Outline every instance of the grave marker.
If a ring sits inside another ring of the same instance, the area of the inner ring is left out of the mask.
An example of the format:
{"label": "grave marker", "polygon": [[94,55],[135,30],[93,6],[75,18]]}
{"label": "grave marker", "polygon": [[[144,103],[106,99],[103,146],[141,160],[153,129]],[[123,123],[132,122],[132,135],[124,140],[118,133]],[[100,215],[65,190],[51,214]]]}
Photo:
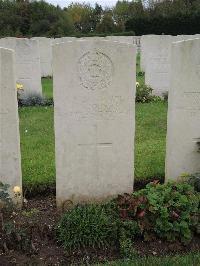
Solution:
{"label": "grave marker", "polygon": [[133,187],[134,143],[135,120],[134,116],[135,102],[135,64],[136,50],[133,45],[119,43],[107,41],[89,41],[82,40],[66,43],[58,44],[53,47],[54,99],[55,103],[55,128],[56,150],[56,172],[57,194],[57,202],[59,206],[68,199],[74,203],[81,202],[102,200],[124,192],[131,192]]}
{"label": "grave marker", "polygon": [[177,42],[172,45],[171,82],[171,88],[169,94],[168,119],[167,147],[166,162],[166,179],[176,179],[181,175],[187,173],[193,173],[200,172],[200,154],[198,151],[199,148],[196,142],[200,141],[200,85],[200,67],[199,69],[200,61],[200,39]]}
{"label": "grave marker", "polygon": [[10,192],[12,197],[14,198],[13,189],[16,185],[22,188],[21,161],[20,150],[20,145],[18,113],[17,103],[16,86],[15,72],[14,63],[14,51],[2,48],[0,48],[0,182],[10,185]]}

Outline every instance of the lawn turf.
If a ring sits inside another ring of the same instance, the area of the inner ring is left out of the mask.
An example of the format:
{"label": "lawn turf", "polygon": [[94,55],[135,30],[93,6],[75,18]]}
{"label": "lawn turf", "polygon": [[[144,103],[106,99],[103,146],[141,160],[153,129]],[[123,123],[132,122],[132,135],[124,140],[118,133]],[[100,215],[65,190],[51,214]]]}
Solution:
{"label": "lawn turf", "polygon": [[[53,184],[55,184],[55,159],[54,136],[53,113],[53,107],[25,107],[23,108],[19,108],[20,124],[21,145],[22,161],[23,181],[24,186],[29,190],[43,188]],[[167,121],[167,102],[154,102],[146,104],[136,103],[136,125],[135,148],[135,180],[141,180],[151,178],[157,178],[164,177],[165,145]],[[53,97],[53,78],[42,78],[43,93],[48,99]],[[137,58],[137,73],[140,72],[140,57],[138,53]],[[144,83],[144,76],[137,76],[137,81]]]}
{"label": "lawn turf", "polygon": [[[55,161],[53,115],[53,107],[25,107],[23,108],[19,108],[21,144],[23,180],[23,184],[29,189],[36,186],[47,186],[55,182]],[[135,149],[135,176],[136,180],[154,177],[164,177],[164,171],[165,146],[166,124],[166,120],[167,104],[159,101],[158,103],[136,104],[136,126]]]}

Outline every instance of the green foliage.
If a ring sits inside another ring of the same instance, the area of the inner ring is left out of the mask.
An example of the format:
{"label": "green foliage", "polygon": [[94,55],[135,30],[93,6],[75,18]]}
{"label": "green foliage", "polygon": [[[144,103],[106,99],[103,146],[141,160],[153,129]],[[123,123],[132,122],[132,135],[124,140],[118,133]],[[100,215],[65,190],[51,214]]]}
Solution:
{"label": "green foliage", "polygon": [[14,206],[13,205],[12,199],[10,197],[8,190],[10,186],[11,185],[5,184],[4,185],[1,181],[0,184],[0,213],[3,212],[13,211],[12,210]]}
{"label": "green foliage", "polygon": [[200,252],[191,252],[191,253],[175,255],[163,256],[141,256],[135,257],[132,259],[125,259],[104,263],[98,263],[97,266],[149,266],[181,266],[193,266],[200,265]]}
{"label": "green foliage", "polygon": [[53,99],[44,97],[40,94],[36,93],[28,93],[30,94],[25,94],[18,97],[18,106],[22,107],[35,106],[52,106],[53,104]]}
{"label": "green foliage", "polygon": [[19,250],[24,250],[24,251],[30,248],[30,241],[27,237],[25,230],[22,229],[17,226],[15,222],[15,215],[17,215],[17,211],[18,211],[11,198],[8,191],[10,187],[10,185],[1,183],[0,181],[0,240],[1,238],[0,245],[0,250],[4,250],[7,251],[10,249],[16,248]]}
{"label": "green foliage", "polygon": [[66,250],[70,252],[75,249],[86,248],[100,248],[116,246],[119,247],[120,254],[125,258],[132,258],[137,256],[134,246],[134,240],[136,236],[143,236],[146,241],[149,241],[156,237],[170,241],[179,241],[185,243],[189,242],[192,238],[194,233],[199,233],[199,221],[200,194],[194,191],[193,187],[186,182],[178,183],[168,183],[161,185],[158,181],[154,181],[146,186],[146,188],[132,194],[119,195],[117,199],[115,199],[104,205],[90,204],[76,207],[66,212],[59,223],[57,229],[57,235],[58,239],[63,245]]}
{"label": "green foliage", "polygon": [[153,100],[153,96],[152,93],[153,89],[151,87],[144,84],[140,84],[136,86],[136,102],[147,103]]}
{"label": "green foliage", "polygon": [[195,187],[193,188],[198,192],[200,192],[200,173],[196,173],[196,174],[189,175],[189,184],[190,184]]}
{"label": "green foliage", "polygon": [[0,36],[14,36],[18,37],[25,36],[57,36],[59,32],[62,35],[66,34],[70,34],[74,29],[73,24],[70,20],[69,16],[66,17],[66,12],[59,7],[54,6],[44,1],[18,1],[0,0]]}
{"label": "green foliage", "polygon": [[129,16],[125,23],[126,30],[132,30],[136,32],[136,35],[155,34],[169,34],[173,35],[184,34],[195,34],[199,32],[200,12],[200,7],[199,0],[188,1],[186,0],[181,0],[171,1],[166,0],[162,1],[155,1],[150,4],[149,8],[143,9],[144,12],[137,16]]}
{"label": "green foliage", "polygon": [[140,229],[146,240],[150,240],[154,234],[167,240],[172,241],[178,240],[184,242],[190,241],[194,232],[198,226],[199,222],[199,211],[200,195],[194,192],[193,187],[185,182],[181,183],[169,183],[162,185],[158,184],[158,182],[154,182],[147,185],[146,188],[132,194],[132,196],[128,195],[118,198],[118,205],[121,212],[121,217],[124,219],[132,219],[137,220]]}
{"label": "green foliage", "polygon": [[199,32],[200,14],[200,7],[199,0],[181,0],[171,1],[167,0],[159,1],[117,1],[116,5],[112,8],[102,8],[102,6],[97,4],[94,7],[87,3],[76,3],[72,1],[68,7],[62,8],[48,3],[44,1],[18,1],[0,0],[0,36],[10,36],[23,37],[40,36],[57,37],[84,34],[88,35],[101,34],[111,34],[119,32],[135,32],[136,35],[153,34],[162,34],[162,33],[175,35],[180,34],[194,34]]}
{"label": "green foliage", "polygon": [[132,259],[136,257],[137,255],[136,251],[134,250],[133,243],[131,239],[126,237],[126,234],[122,234],[119,240],[120,251],[120,255],[124,258]]}
{"label": "green foliage", "polygon": [[139,228],[137,222],[133,220],[124,220],[122,219],[119,224],[119,230],[118,228],[119,234],[119,243],[120,253],[122,257],[131,259],[135,257],[137,254],[133,246],[133,241],[136,235],[138,235],[140,231],[139,232]]}
{"label": "green foliage", "polygon": [[118,230],[117,222],[112,215],[108,211],[106,206],[101,205],[97,205],[91,204],[92,205],[78,206],[64,214],[57,228],[58,238],[66,249],[70,251],[70,250],[79,248],[94,247],[105,247],[110,245],[116,242],[118,234],[117,230]]}
{"label": "green foliage", "polygon": [[124,27],[119,24],[116,24],[113,19],[112,13],[108,12],[106,13],[105,13],[102,19],[97,25],[96,29],[97,33],[105,33],[109,34],[115,32],[119,32],[124,31]]}
{"label": "green foliage", "polygon": [[[158,96],[156,96],[152,94],[153,90],[150,86],[148,86],[143,83],[141,84],[137,84],[136,87],[136,102],[141,103],[157,102],[165,100],[165,99]],[[143,74],[143,72],[142,72],[137,73],[141,76],[139,76],[140,78]]]}

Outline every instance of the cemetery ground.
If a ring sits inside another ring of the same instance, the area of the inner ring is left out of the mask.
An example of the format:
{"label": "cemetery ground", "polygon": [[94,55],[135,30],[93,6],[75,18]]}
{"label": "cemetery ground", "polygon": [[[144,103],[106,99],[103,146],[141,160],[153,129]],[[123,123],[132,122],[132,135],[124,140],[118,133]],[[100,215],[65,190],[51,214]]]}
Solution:
{"label": "cemetery ground", "polygon": [[[22,210],[11,212],[10,215],[16,226],[5,224],[5,228],[7,233],[6,237],[1,239],[0,252],[0,265],[66,265],[77,264],[86,265],[90,264],[97,265],[200,265],[200,241],[196,234],[190,243],[182,243],[176,239],[172,242],[151,234],[147,230],[149,241],[144,241],[145,237],[137,235],[130,246],[130,237],[124,237],[123,232],[135,233],[135,223],[131,224],[125,207],[121,205],[125,199],[127,205],[134,202],[127,196],[118,199],[118,207],[121,221],[124,227],[116,229],[114,226],[109,233],[115,238],[115,234],[120,236],[120,241],[113,245],[107,242],[106,228],[110,218],[105,215],[109,205],[102,209],[97,207],[88,208],[85,214],[82,208],[71,212],[71,224],[68,217],[60,222],[62,215],[60,211],[56,208],[55,195],[55,154],[54,147],[53,106],[37,106],[33,107],[19,107],[22,162],[23,181],[24,195],[26,199]],[[167,121],[167,101],[143,103],[136,103],[136,126],[135,149],[135,184],[134,188],[138,191],[151,181],[158,180],[163,184],[164,176],[165,144]],[[52,98],[52,78],[46,78],[42,80],[43,86],[43,92],[46,97]],[[157,181],[152,183],[145,193],[155,191],[157,187],[162,190],[162,186],[157,185]],[[69,232],[74,232],[68,242],[61,242],[62,229],[64,229],[63,235],[67,236]],[[87,241],[98,244],[94,247],[90,245],[86,247],[79,245],[82,241],[85,245]],[[73,241],[78,244],[76,249],[65,248],[63,247],[73,245]],[[139,211],[135,218],[138,219],[143,218],[144,212]],[[73,224],[80,224],[80,232]],[[87,230],[95,228],[91,236]],[[181,186],[178,190],[183,191],[188,189]],[[138,78],[140,83],[144,82],[142,76]],[[188,211],[192,208],[188,201]],[[92,226],[87,222],[92,219]],[[56,242],[60,234],[60,242]],[[90,213],[97,216],[91,217]],[[74,234],[77,239],[72,239]],[[192,193],[189,187],[188,193]],[[169,197],[173,196],[173,190]]]}
{"label": "cemetery ground", "polygon": [[[145,265],[150,264],[161,265],[198,265],[200,262],[200,255],[198,252],[200,245],[199,240],[196,236],[189,245],[184,245],[178,242],[173,243],[158,239],[153,239],[149,242],[144,241],[140,238],[134,239],[134,255],[127,260],[122,259],[118,246],[114,247],[81,249],[76,250],[69,254],[65,250],[61,245],[55,241],[56,237],[55,225],[58,223],[61,216],[60,212],[56,209],[55,194],[55,167],[53,117],[53,107],[47,106],[45,107],[25,107],[19,108],[22,158],[24,195],[27,200],[21,212],[12,214],[15,222],[25,228],[31,236],[31,241],[24,236],[10,229],[10,241],[5,247],[6,254],[0,256],[0,261],[2,265],[11,265],[15,264],[22,265],[36,265],[40,264],[53,265],[68,265],[72,263],[93,264],[99,265],[104,262],[108,265]],[[159,179],[162,183],[164,175],[165,144],[166,130],[167,102],[153,102],[151,103],[136,103],[136,137],[135,160],[135,184],[137,189],[142,187],[151,180]],[[43,92],[48,97],[52,97],[52,79],[47,78],[43,80]],[[22,238],[27,241],[25,245],[21,243]],[[24,252],[20,252],[21,248]]]}
{"label": "cemetery ground", "polygon": [[[53,107],[24,107],[19,109],[20,119],[21,146],[22,156],[23,180],[25,188],[30,191],[41,189],[55,185],[54,142],[53,117]],[[135,174],[136,182],[140,180],[157,178],[162,179],[164,175],[165,145],[166,129],[167,102],[160,102],[158,103],[136,104],[136,131],[135,162]]]}

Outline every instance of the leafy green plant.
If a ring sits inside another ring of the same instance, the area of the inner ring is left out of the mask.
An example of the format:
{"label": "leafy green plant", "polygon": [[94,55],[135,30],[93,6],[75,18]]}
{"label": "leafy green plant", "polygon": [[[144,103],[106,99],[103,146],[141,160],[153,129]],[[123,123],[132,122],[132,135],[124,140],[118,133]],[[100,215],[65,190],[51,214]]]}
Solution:
{"label": "leafy green plant", "polygon": [[144,77],[145,73],[144,71],[138,71],[136,74],[137,77]]}
{"label": "leafy green plant", "polygon": [[[18,226],[15,221],[15,218],[17,214],[18,210],[14,204],[9,194],[9,191],[10,185],[1,183],[0,181],[0,240],[1,238],[0,245],[0,250],[4,250],[6,252],[9,250],[13,249],[24,250],[30,250],[31,243],[30,238],[26,233],[26,230],[23,228],[18,227]],[[19,193],[18,191],[20,188],[16,186],[13,190]]]}
{"label": "leafy green plant", "polygon": [[1,181],[0,184],[0,214],[4,212],[5,211],[11,211],[13,208],[13,203],[11,198],[10,197],[8,190],[10,186],[11,185],[5,184],[4,185]]}
{"label": "leafy green plant", "polygon": [[120,253],[122,257],[131,259],[135,257],[137,254],[133,246],[133,242],[134,238],[139,232],[139,228],[137,222],[132,220],[121,220],[121,222],[119,226],[119,243]]}
{"label": "leafy green plant", "polygon": [[118,230],[117,221],[105,205],[89,204],[90,205],[77,206],[73,209],[66,212],[63,216],[57,228],[57,234],[58,238],[65,248],[70,251],[71,250],[79,248],[94,247],[103,247],[108,246],[117,241],[118,234]]}
{"label": "leafy green plant", "polygon": [[144,103],[149,102],[153,100],[153,96],[152,93],[153,89],[150,87],[144,84],[141,84],[141,86],[138,82],[136,85],[136,102],[139,102]]}
{"label": "leafy green plant", "polygon": [[18,106],[22,107],[25,106],[52,106],[54,103],[52,98],[46,98],[41,95],[37,93],[30,93],[22,95],[18,98]]}
{"label": "leafy green plant", "polygon": [[194,191],[193,187],[186,182],[180,183],[169,183],[162,185],[156,181],[147,185],[146,188],[134,193],[132,195],[126,195],[118,197],[118,206],[121,218],[130,220],[131,219],[137,221],[139,227],[146,240],[150,239],[155,235],[171,241],[179,240],[183,242],[186,242],[191,240],[193,233],[196,229],[199,223],[199,209],[200,195]]}
{"label": "leafy green plant", "polygon": [[136,253],[133,247],[133,243],[131,239],[126,237],[127,236],[122,234],[119,240],[120,248],[120,254],[123,258],[127,258],[131,259],[135,257],[136,255]]}
{"label": "leafy green plant", "polygon": [[193,187],[194,185],[194,189],[199,192],[200,192],[200,173],[195,173],[197,174],[193,174],[188,176],[189,180],[189,185],[190,183]]}

